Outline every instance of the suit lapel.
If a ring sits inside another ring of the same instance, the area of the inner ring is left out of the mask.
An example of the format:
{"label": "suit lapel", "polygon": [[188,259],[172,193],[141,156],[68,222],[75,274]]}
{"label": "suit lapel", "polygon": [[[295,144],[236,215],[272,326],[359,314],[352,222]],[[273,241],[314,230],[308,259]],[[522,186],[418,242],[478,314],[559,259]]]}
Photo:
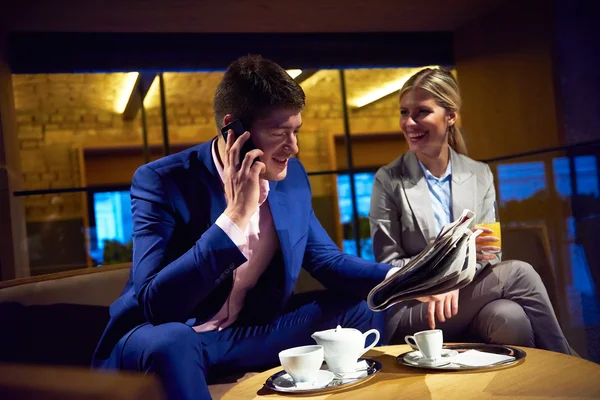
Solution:
{"label": "suit lapel", "polygon": [[475,175],[464,161],[454,150],[450,149],[450,153],[452,166],[452,183],[451,187],[452,207],[452,218],[455,219],[461,215],[464,209],[468,209],[475,212],[477,193],[477,179]]}
{"label": "suit lapel", "polygon": [[293,223],[288,204],[288,197],[286,193],[277,190],[277,182],[273,182],[269,181],[270,189],[267,200],[270,208],[273,221],[279,241],[284,260],[286,267],[286,271],[289,269],[291,261],[290,259],[291,253],[290,230]]}
{"label": "suit lapel", "polygon": [[415,153],[411,152],[407,152],[404,157],[403,174],[402,181],[407,198],[412,211],[415,216],[416,220],[426,242],[429,243],[430,239],[438,234],[438,232],[432,232],[435,223],[429,190],[426,180]]}
{"label": "suit lapel", "polygon": [[226,207],[226,202],[223,183],[219,174],[212,155],[213,140],[210,141],[201,145],[198,152],[198,156],[208,172],[207,185],[209,189],[210,199],[210,225],[214,224],[217,219],[224,211]]}

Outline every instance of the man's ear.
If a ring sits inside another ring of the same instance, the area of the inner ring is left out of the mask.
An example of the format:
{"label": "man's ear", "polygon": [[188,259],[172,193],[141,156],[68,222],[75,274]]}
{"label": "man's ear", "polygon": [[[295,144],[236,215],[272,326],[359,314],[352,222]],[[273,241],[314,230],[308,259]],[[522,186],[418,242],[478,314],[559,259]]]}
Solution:
{"label": "man's ear", "polygon": [[[235,120],[232,114],[227,114],[223,117],[223,121],[222,122],[224,127]],[[221,130],[219,130],[218,139],[220,141],[226,142],[226,140],[221,133]]]}
{"label": "man's ear", "polygon": [[234,121],[235,118],[234,118],[233,114],[226,114],[223,118],[223,126],[225,126],[229,124]]}

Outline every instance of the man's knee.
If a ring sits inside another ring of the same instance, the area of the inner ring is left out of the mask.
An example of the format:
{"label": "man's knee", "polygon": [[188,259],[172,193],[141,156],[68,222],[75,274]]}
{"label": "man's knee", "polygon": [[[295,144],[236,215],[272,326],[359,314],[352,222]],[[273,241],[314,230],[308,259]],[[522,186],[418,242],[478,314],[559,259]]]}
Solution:
{"label": "man's knee", "polygon": [[341,315],[341,325],[345,327],[353,327],[364,332],[365,331],[374,328],[378,330],[382,335],[385,325],[384,313],[380,312],[375,312],[369,308],[366,301],[353,298],[346,298],[342,299],[338,299],[335,303],[336,314]]}
{"label": "man's knee", "polygon": [[371,321],[379,326],[381,326],[384,322],[384,314],[381,312],[376,312],[370,309],[366,301],[362,300],[363,301],[356,302],[353,308],[354,312],[359,316],[359,318],[365,321]]}
{"label": "man's knee", "polygon": [[530,347],[534,347],[534,335],[530,320],[521,306],[511,300],[501,299],[489,303],[479,312],[473,323],[479,337],[485,341],[490,343],[520,345]]}
{"label": "man's knee", "polygon": [[[370,309],[366,301],[362,301],[356,305],[357,312],[361,315],[361,319],[363,322],[364,330],[373,329],[373,328],[378,330],[380,334],[379,346],[384,345],[388,343],[388,338],[385,334],[385,322],[386,320],[384,312],[376,312]],[[370,341],[371,339],[367,340]]]}
{"label": "man's knee", "polygon": [[173,364],[179,364],[188,361],[201,363],[202,357],[201,358],[202,351],[201,344],[197,337],[195,331],[185,324],[177,323],[167,323],[156,326],[150,326],[144,330],[143,326],[138,332],[134,332],[128,343],[127,347],[134,347],[142,351],[139,352],[140,360],[141,370],[169,368],[173,368]]}

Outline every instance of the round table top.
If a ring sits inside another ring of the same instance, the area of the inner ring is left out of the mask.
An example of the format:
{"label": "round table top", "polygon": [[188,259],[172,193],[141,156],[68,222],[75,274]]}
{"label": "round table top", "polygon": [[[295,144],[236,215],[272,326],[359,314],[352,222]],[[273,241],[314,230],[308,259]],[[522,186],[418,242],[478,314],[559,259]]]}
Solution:
{"label": "round table top", "polygon": [[382,363],[383,369],[362,384],[332,392],[315,395],[282,395],[267,389],[264,384],[268,377],[281,370],[280,366],[254,376],[236,385],[222,397],[223,400],[262,399],[284,397],[292,398],[328,400],[373,398],[378,400],[391,399],[416,399],[420,398],[437,399],[503,399],[525,398],[529,400],[542,399],[600,399],[600,365],[575,357],[553,352],[530,348],[522,348],[528,356],[518,364],[501,369],[486,371],[474,371],[444,372],[407,367],[397,364],[396,356],[411,350],[407,345],[392,346],[378,347],[366,353],[363,357],[376,359]]}

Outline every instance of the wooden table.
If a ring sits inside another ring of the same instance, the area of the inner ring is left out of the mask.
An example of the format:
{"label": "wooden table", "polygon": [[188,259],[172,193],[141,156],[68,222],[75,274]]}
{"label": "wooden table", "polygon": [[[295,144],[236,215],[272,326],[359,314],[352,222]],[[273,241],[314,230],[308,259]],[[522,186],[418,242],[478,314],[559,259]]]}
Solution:
{"label": "wooden table", "polygon": [[444,372],[418,369],[399,365],[396,361],[396,356],[411,349],[406,345],[377,347],[364,356],[377,359],[383,364],[382,370],[371,379],[360,385],[347,389],[314,396],[300,395],[280,395],[262,386],[267,378],[282,368],[278,367],[262,373],[238,384],[224,395],[223,400],[237,400],[278,398],[327,400],[348,399],[457,399],[500,399],[504,400],[521,398],[529,400],[546,399],[600,399],[600,365],[575,357],[537,349],[523,348],[527,353],[526,359],[514,366],[498,370],[483,372]]}

